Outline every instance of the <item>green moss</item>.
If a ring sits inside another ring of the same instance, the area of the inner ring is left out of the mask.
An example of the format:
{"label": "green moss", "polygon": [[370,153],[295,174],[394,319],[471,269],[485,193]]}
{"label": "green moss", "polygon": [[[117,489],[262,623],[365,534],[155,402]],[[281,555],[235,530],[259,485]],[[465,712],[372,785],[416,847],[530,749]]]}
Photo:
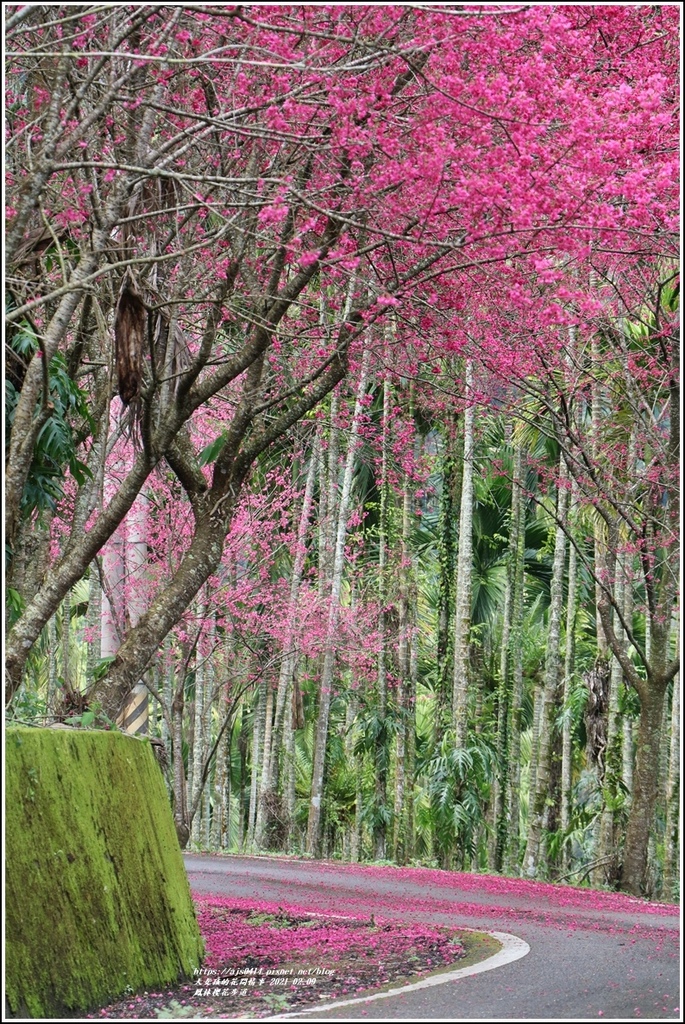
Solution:
{"label": "green moss", "polygon": [[164,784],[149,743],[116,733],[12,728],[6,732],[6,997],[11,1012],[20,1016],[48,1017],[105,1003],[127,992],[157,987],[191,975],[202,959],[202,944]]}
{"label": "green moss", "polygon": [[472,966],[495,955],[502,949],[502,944],[491,934],[466,929],[458,933],[458,939],[463,945],[465,952],[465,956],[453,965],[453,969],[460,969]]}

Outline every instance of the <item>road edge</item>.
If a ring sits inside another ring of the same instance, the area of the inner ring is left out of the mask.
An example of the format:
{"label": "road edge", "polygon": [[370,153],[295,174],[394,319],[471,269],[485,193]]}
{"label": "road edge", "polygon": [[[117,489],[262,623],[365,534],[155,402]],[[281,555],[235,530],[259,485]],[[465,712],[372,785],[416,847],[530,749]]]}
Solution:
{"label": "road edge", "polygon": [[495,969],[522,958],[530,952],[530,946],[522,939],[509,933],[479,929],[477,930],[493,936],[503,947],[490,957],[471,966],[436,974],[418,981],[364,996],[324,1003],[308,1008],[261,1018],[266,1021],[276,1021],[296,1019],[306,1015],[319,1013],[338,1008],[363,1004],[440,985],[463,978]]}

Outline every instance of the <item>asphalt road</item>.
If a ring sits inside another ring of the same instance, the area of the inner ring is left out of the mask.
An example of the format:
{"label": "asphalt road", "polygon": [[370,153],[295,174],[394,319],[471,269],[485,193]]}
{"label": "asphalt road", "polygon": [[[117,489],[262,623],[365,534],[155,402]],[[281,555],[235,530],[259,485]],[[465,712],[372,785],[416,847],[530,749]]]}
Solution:
{"label": "asphalt road", "polygon": [[326,913],[360,913],[508,932],[525,940],[531,946],[529,955],[488,972],[379,1000],[305,1014],[290,1015],[290,1019],[397,1020],[409,1019],[454,1020],[638,1020],[681,1019],[680,981],[679,918],[657,907],[648,908],[640,901],[596,899],[589,892],[580,906],[569,904],[545,887],[533,893],[498,880],[489,886],[476,877],[459,884],[459,877],[430,872],[359,868],[351,865],[263,858],[223,857],[187,855],[185,861],[193,891],[280,902]]}

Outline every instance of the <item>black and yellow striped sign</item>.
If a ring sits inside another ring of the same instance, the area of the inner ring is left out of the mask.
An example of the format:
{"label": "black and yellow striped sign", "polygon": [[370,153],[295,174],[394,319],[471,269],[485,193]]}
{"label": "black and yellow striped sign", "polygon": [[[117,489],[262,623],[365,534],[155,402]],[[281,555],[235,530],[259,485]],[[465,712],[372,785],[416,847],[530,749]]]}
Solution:
{"label": "black and yellow striped sign", "polygon": [[148,730],[148,691],[146,685],[141,682],[130,693],[117,720],[117,724],[122,731],[134,735],[146,735]]}

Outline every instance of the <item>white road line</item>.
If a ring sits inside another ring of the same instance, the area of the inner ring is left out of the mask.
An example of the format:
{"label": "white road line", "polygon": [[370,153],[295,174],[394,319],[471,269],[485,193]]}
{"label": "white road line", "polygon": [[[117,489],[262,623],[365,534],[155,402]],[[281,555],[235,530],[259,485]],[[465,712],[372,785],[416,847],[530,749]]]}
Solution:
{"label": "white road line", "polygon": [[[361,997],[337,1001],[287,1013],[261,1018],[261,1020],[272,1021],[288,1020],[310,1014],[316,1014],[332,1009],[362,1004],[443,984],[500,967],[526,956],[531,951],[528,943],[516,936],[507,933],[486,931],[502,944],[502,949],[492,956],[474,965],[428,977],[417,982]],[[235,1019],[249,1019],[240,1017]]]}

